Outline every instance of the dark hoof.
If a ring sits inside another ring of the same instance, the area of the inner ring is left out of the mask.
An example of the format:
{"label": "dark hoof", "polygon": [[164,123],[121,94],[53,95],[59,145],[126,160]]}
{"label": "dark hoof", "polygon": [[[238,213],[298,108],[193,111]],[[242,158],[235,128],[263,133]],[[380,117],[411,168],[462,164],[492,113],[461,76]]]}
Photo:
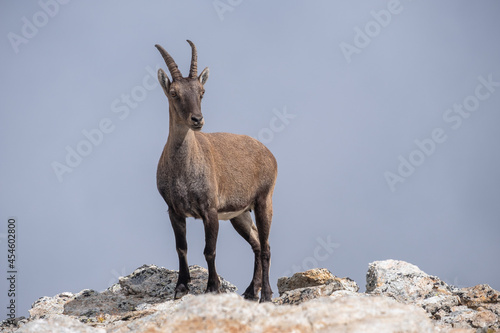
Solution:
{"label": "dark hoof", "polygon": [[189,289],[187,286],[183,284],[180,284],[176,286],[175,290],[174,299],[179,299],[186,295],[189,291]]}
{"label": "dark hoof", "polygon": [[264,289],[261,292],[261,294],[260,303],[269,302],[271,302],[272,290],[271,292],[270,287],[268,290]]}
{"label": "dark hoof", "polygon": [[259,300],[259,296],[258,296],[260,288],[255,289],[252,282],[242,295],[245,299],[255,301]]}
{"label": "dark hoof", "polygon": [[245,293],[242,294],[242,295],[244,298],[245,299],[253,301],[258,301],[259,299],[258,295],[249,294]]}
{"label": "dark hoof", "polygon": [[259,302],[261,303],[270,302],[272,301],[271,298],[272,297],[261,297]]}
{"label": "dark hoof", "polygon": [[207,285],[207,287],[205,293],[220,293],[220,289],[218,285]]}

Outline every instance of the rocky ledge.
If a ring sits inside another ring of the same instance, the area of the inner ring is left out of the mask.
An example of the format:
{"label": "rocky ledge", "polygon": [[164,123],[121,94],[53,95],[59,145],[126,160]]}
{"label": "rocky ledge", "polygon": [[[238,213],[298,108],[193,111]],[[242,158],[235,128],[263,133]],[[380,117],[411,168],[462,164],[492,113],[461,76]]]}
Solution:
{"label": "rocky ledge", "polygon": [[178,300],[172,300],[178,272],[151,265],[144,265],[103,292],[84,290],[76,294],[65,292],[52,297],[42,297],[33,304],[29,317],[1,322],[0,331],[13,332],[61,333],[66,332],[115,332],[119,333],[142,332],[377,332],[500,332],[500,293],[487,285],[459,289],[423,272],[417,266],[401,261],[387,260],[370,263],[367,275],[366,293],[358,293],[359,286],[352,279],[335,277],[328,269],[315,269],[278,279],[279,296],[272,303],[262,304],[245,300],[235,292],[235,286],[221,278],[222,294],[203,294],[208,276],[207,270],[199,266],[190,266],[192,280],[189,294]]}

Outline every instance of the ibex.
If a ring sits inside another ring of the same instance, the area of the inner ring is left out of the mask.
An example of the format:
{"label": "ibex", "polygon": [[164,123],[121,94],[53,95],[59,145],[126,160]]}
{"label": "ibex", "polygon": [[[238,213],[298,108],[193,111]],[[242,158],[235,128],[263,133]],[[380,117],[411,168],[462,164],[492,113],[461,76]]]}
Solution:
{"label": "ibex", "polygon": [[[172,57],[159,45],[155,45],[164,59],[172,77],[171,82],[162,68],[158,69],[158,79],[169,102],[169,132],[167,141],[160,158],[157,170],[157,188],[168,206],[168,212],[175,236],[176,248],[179,260],[179,275],[175,290],[174,298],[180,298],[189,291],[190,276],[187,261],[186,218],[191,217],[203,220],[205,235],[204,255],[207,262],[209,274],[206,292],[219,292],[220,282],[215,268],[216,245],[220,220],[230,220],[234,228],[251,246],[255,256],[253,279],[243,295],[247,299],[257,300],[261,291],[260,302],[271,301],[272,291],[269,282],[270,256],[269,235],[273,213],[272,206],[272,196],[277,176],[277,162],[272,153],[260,142],[248,136],[225,133],[200,133],[205,122],[201,110],[201,102],[209,72],[208,66],[197,77],[197,51],[195,45],[188,40],[192,50],[192,55],[189,76],[183,77]],[[254,210],[256,225],[252,222],[250,211]]]}

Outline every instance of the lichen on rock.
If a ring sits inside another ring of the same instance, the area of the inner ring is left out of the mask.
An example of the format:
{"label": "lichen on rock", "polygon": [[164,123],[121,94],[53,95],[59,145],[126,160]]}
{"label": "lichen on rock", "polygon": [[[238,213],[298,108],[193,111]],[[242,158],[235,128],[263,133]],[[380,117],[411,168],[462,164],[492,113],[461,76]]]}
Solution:
{"label": "lichen on rock", "polygon": [[295,273],[292,277],[283,277],[278,280],[278,288],[280,297],[276,298],[273,302],[278,305],[287,304],[299,304],[309,300],[321,297],[329,296],[338,291],[349,291],[355,293],[359,290],[359,286],[351,278],[340,278],[335,276],[328,270],[324,268],[319,269],[313,269],[302,272]]}

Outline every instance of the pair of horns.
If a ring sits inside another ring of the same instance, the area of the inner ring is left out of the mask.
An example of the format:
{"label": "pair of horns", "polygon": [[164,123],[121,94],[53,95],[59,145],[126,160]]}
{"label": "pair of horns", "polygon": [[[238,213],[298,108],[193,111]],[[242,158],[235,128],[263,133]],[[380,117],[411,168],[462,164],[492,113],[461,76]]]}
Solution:
{"label": "pair of horns", "polygon": [[[162,49],[164,48],[158,44],[154,45],[159,51],[164,59],[169,70],[172,76],[172,80],[177,80],[182,79],[182,75],[177,65],[173,59],[166,50]],[[189,74],[189,78],[197,78],[197,51],[195,45],[190,40],[186,40],[190,45],[192,49],[192,56],[190,70]]]}

